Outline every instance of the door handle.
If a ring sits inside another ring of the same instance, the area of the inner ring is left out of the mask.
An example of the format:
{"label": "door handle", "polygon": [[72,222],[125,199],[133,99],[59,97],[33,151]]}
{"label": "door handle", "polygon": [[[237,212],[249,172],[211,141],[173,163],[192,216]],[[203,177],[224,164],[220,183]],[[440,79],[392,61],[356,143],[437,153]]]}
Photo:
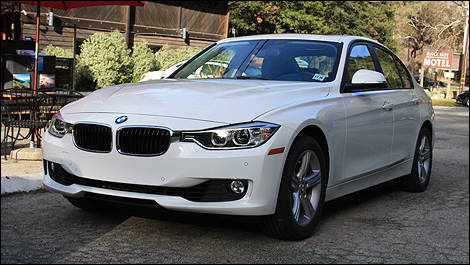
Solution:
{"label": "door handle", "polygon": [[411,103],[416,105],[420,103],[420,102],[419,98],[412,98],[411,102],[413,102]]}
{"label": "door handle", "polygon": [[387,111],[391,111],[393,108],[393,104],[389,102],[385,101],[382,107],[382,109],[386,110]]}

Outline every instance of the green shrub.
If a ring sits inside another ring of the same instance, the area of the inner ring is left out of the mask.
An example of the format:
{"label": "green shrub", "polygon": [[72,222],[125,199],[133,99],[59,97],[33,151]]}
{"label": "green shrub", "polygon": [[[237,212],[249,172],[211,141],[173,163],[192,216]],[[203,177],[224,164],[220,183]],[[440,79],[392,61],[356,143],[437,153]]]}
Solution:
{"label": "green shrub", "polygon": [[116,84],[128,82],[132,79],[132,61],[129,55],[130,51],[126,46],[123,36],[117,30],[109,34],[101,33],[95,33],[85,40],[81,46],[81,53],[78,65],[88,68],[92,75],[93,79],[97,84],[96,88],[101,88]]}
{"label": "green shrub", "polygon": [[[77,91],[88,91],[97,89],[112,85],[138,81],[143,73],[161,69],[164,70],[181,61],[189,59],[201,50],[200,48],[186,47],[175,49],[171,49],[165,44],[158,53],[157,59],[149,47],[147,42],[138,42],[134,45],[132,56],[130,56],[130,51],[127,47],[123,36],[116,30],[110,34],[102,33],[95,33],[85,40],[81,47],[81,54],[76,57],[75,87]],[[64,49],[49,45],[42,51],[48,55],[59,57],[70,58],[74,57],[72,49]]]}
{"label": "green shrub", "polygon": [[181,61],[187,60],[202,50],[203,49],[191,47],[184,47],[175,49],[171,49],[167,46],[169,45],[164,45],[159,51],[157,56],[157,60],[159,65],[159,69],[164,70],[168,68]]}
{"label": "green shrub", "polygon": [[42,53],[44,53],[49,56],[54,56],[62,58],[73,58],[73,50],[71,49],[64,49],[60,47],[54,46],[51,44],[47,45],[42,51]]}
{"label": "green shrub", "polygon": [[93,76],[92,73],[88,67],[82,64],[77,64],[75,71],[75,87],[76,91],[91,91],[95,90],[96,84],[97,83],[93,80]]}
{"label": "green shrub", "polygon": [[152,51],[148,46],[148,42],[139,42],[135,44],[133,49],[132,58],[133,70],[132,77],[132,81],[135,82],[139,81],[141,75],[144,73],[157,70],[158,68],[158,63],[155,56]]}

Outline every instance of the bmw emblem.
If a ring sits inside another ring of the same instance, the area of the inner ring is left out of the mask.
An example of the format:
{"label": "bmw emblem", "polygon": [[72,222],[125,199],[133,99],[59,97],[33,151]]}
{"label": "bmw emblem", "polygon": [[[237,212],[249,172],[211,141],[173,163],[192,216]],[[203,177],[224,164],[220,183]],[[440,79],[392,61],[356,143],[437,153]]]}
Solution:
{"label": "bmw emblem", "polygon": [[116,124],[119,124],[124,122],[129,118],[126,116],[122,116],[118,117],[115,121]]}

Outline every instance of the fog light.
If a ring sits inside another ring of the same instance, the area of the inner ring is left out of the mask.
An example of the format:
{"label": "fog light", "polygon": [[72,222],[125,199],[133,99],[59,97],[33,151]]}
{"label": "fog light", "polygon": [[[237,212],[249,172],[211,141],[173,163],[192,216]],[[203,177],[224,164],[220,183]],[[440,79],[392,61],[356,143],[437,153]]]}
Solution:
{"label": "fog light", "polygon": [[48,161],[47,160],[48,168],[48,172],[50,177],[55,176],[56,166],[54,162]]}
{"label": "fog light", "polygon": [[245,190],[245,186],[243,182],[241,181],[235,180],[230,183],[230,187],[233,192],[237,194],[240,194],[244,192]]}

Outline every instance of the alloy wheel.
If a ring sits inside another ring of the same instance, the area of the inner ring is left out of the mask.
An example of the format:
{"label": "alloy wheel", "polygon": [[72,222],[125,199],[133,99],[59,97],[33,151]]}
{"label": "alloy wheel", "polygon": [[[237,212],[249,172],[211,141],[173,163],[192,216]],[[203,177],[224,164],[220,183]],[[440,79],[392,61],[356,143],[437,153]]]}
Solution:
{"label": "alloy wheel", "polygon": [[429,140],[427,136],[424,135],[421,140],[419,148],[419,155],[417,163],[418,163],[418,178],[421,183],[424,183],[427,179],[430,167],[431,151],[431,145]]}
{"label": "alloy wheel", "polygon": [[303,226],[308,225],[315,215],[316,210],[317,210],[321,192],[321,171],[319,159],[315,153],[311,150],[306,150],[298,158],[291,181],[292,191],[292,212],[295,220],[298,224]]}

